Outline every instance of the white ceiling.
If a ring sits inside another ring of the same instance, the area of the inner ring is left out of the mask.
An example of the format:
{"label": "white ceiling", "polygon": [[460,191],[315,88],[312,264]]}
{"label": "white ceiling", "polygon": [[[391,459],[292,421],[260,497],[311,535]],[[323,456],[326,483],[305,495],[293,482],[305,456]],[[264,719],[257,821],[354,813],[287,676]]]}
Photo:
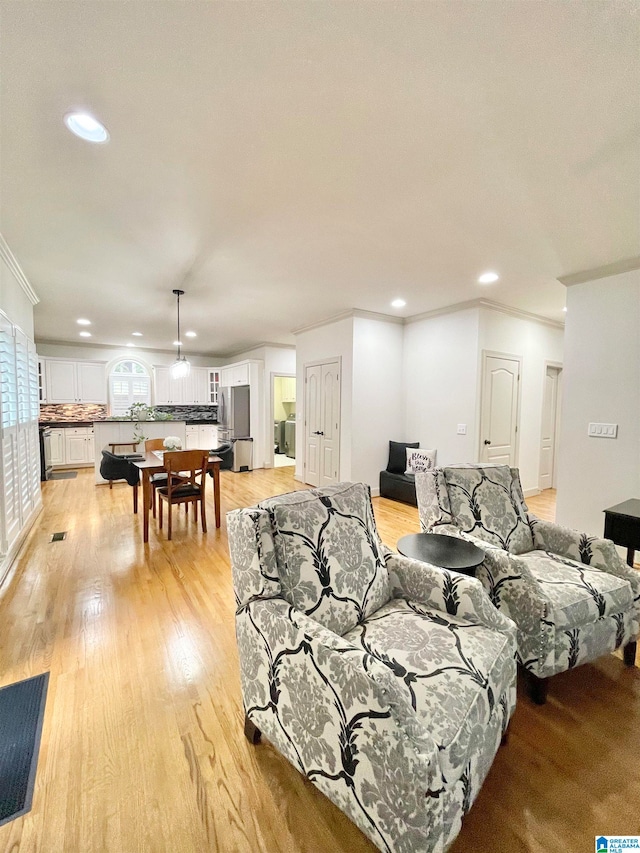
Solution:
{"label": "white ceiling", "polygon": [[[639,254],[640,6],[618,2],[493,2],[215,2],[211,1],[3,2],[1,73],[1,229],[42,301],[36,308],[36,336],[46,340],[79,341],[76,317],[91,318],[94,343],[125,344],[135,329],[144,332],[140,345],[168,349],[175,337],[174,287],[184,288],[183,323],[199,333],[186,352],[230,353],[262,341],[292,343],[292,330],[353,308],[407,316],[480,297],[560,320],[565,292],[557,277]],[[92,111],[109,128],[111,143],[96,147],[67,132],[62,115],[78,106]],[[501,273],[498,284],[480,287],[475,278],[489,268]],[[395,312],[388,303],[401,295],[407,308]]]}

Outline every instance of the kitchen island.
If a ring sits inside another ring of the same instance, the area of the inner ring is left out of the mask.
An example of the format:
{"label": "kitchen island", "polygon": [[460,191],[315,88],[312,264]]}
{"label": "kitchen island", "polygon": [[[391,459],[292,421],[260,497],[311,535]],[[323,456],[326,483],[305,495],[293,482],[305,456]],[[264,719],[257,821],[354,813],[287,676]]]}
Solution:
{"label": "kitchen island", "polygon": [[[174,420],[154,421],[110,420],[94,422],[95,470],[95,484],[103,484],[109,482],[100,476],[100,466],[102,459],[102,450],[106,448],[113,443],[131,443],[137,426],[137,432],[143,434],[147,439],[156,438],[164,438],[168,436],[176,436],[181,439],[183,448],[186,448],[186,422]],[[138,446],[138,452],[144,453],[144,442]],[[130,451],[132,448],[122,448],[123,452]]]}

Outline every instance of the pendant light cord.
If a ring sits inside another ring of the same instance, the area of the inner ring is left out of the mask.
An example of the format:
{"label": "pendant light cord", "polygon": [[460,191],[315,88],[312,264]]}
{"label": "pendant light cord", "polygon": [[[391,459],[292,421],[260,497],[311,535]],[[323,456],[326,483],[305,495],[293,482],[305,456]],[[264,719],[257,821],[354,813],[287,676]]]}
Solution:
{"label": "pendant light cord", "polygon": [[178,351],[177,356],[179,361],[181,357],[181,348],[180,325],[180,296],[184,294],[184,291],[177,289],[173,291],[177,298],[177,331]]}

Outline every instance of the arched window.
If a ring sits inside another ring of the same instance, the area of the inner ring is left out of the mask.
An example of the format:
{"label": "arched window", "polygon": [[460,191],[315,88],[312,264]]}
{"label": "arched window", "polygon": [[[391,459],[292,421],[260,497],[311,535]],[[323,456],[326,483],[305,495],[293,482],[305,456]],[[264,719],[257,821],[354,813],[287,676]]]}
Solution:
{"label": "arched window", "polygon": [[151,398],[151,386],[149,374],[143,365],[136,361],[130,360],[124,360],[117,363],[112,370],[109,380],[111,416],[124,415],[134,403],[143,403],[150,406]]}

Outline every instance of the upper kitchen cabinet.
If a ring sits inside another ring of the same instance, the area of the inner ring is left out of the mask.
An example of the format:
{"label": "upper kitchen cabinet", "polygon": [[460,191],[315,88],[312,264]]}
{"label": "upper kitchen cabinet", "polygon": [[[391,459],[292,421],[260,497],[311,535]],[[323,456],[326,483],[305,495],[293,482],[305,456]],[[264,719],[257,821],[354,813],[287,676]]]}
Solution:
{"label": "upper kitchen cabinet", "polygon": [[229,387],[241,385],[250,385],[250,371],[248,362],[241,362],[241,363],[229,365],[220,369],[220,385],[223,387]]}
{"label": "upper kitchen cabinet", "polygon": [[171,376],[170,368],[161,366],[154,366],[155,392],[154,399],[155,405],[206,405],[212,403],[209,386],[209,368],[192,366],[188,376],[177,380]]}
{"label": "upper kitchen cabinet", "polygon": [[84,362],[60,359],[46,359],[45,366],[46,388],[45,398],[48,403],[90,403],[107,404],[107,385],[104,362]]}

